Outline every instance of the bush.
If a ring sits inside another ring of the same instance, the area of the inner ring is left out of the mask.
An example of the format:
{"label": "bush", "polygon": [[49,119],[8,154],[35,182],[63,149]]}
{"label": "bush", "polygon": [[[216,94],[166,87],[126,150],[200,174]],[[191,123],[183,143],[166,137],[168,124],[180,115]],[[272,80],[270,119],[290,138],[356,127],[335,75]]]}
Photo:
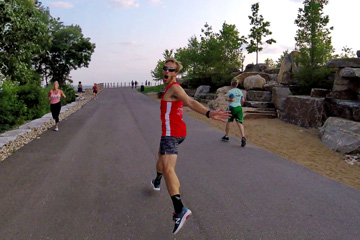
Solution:
{"label": "bush", "polygon": [[74,88],[75,87],[70,84],[64,84],[61,88],[61,89],[64,93],[66,95],[66,99],[62,98],[61,99],[61,103],[62,105],[66,105],[68,103],[72,102],[76,100],[76,93]]}
{"label": "bush", "polygon": [[309,70],[303,66],[296,75],[295,73],[295,78],[298,79],[298,87],[295,93],[293,94],[301,94],[308,95],[311,93],[311,89],[314,88],[320,88],[331,89],[333,84],[333,80],[329,77],[332,75],[331,70],[325,67],[318,67],[318,68],[311,71],[307,71]]}
{"label": "bush", "polygon": [[[0,86],[0,132],[6,131],[16,126],[23,124],[27,120],[32,120],[41,117],[50,111],[50,105],[48,99],[48,94],[52,87],[51,85],[45,88],[40,86],[40,82],[38,81],[29,82],[20,86],[18,83],[10,81],[4,81]],[[69,85],[64,85],[62,89],[67,98],[61,100],[62,105],[65,105],[70,102],[75,101],[75,91],[73,86]]]}
{"label": "bush", "polygon": [[49,112],[49,108],[47,98],[47,93],[46,89],[45,89],[40,86],[40,82],[33,82],[20,86],[19,85],[18,95],[18,99],[25,104],[26,108],[26,112],[24,114],[24,118],[27,120],[31,120],[42,117],[42,116],[48,112]]}
{"label": "bush", "polygon": [[22,124],[26,118],[24,116],[26,112],[26,105],[22,101],[18,99],[18,94],[19,88],[18,84],[10,81],[4,81],[0,87],[0,132],[2,132],[11,129],[12,126]]}

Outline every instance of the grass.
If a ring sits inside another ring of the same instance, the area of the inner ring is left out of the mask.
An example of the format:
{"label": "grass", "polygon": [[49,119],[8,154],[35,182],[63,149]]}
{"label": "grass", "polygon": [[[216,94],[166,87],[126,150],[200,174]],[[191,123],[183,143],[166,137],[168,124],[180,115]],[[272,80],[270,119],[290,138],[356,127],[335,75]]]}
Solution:
{"label": "grass", "polygon": [[143,92],[140,91],[140,88],[136,89],[140,92],[144,94],[145,94],[149,92],[156,92],[156,93],[161,91],[164,87],[163,83],[162,85],[155,86],[149,87],[145,87]]}

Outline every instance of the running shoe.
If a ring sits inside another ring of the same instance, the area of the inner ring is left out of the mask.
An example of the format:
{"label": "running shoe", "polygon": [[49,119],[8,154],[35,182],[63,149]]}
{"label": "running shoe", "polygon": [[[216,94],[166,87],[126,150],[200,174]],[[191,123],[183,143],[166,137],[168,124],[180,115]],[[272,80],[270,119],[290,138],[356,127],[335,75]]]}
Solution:
{"label": "running shoe", "polygon": [[225,142],[228,142],[229,141],[229,137],[225,135],[226,136],[223,136],[221,140]]}
{"label": "running shoe", "polygon": [[186,221],[190,216],[193,213],[190,210],[185,207],[183,207],[182,212],[178,214],[174,213],[173,214],[173,219],[175,222],[175,226],[173,230],[173,234],[176,234],[184,225]]}
{"label": "running shoe", "polygon": [[244,137],[242,137],[241,143],[241,147],[245,147],[246,143],[246,138]]}
{"label": "running shoe", "polygon": [[155,181],[155,180],[154,178],[151,182],[151,184],[153,188],[153,190],[158,191],[160,191],[160,184],[156,184]]}
{"label": "running shoe", "polygon": [[57,131],[58,131],[58,127],[56,126],[54,130]]}

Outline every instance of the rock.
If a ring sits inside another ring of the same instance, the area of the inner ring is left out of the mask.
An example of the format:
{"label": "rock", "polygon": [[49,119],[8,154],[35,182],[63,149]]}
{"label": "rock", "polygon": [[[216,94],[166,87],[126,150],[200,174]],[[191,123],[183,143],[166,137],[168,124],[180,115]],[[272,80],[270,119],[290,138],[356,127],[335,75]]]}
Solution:
{"label": "rock", "polygon": [[347,67],[340,70],[340,76],[344,78],[356,78],[354,77],[360,78],[360,69],[358,68],[353,68]]}
{"label": "rock", "polygon": [[273,88],[272,89],[272,101],[274,104],[275,108],[282,110],[283,110],[283,108],[284,102],[289,95],[293,95],[288,87],[275,87]]}
{"label": "rock", "polygon": [[[265,70],[265,74],[266,73],[270,75],[274,75],[277,76],[279,74],[280,70],[281,69],[269,69]],[[277,77],[276,78],[277,80]]]}
{"label": "rock", "polygon": [[325,99],[325,108],[327,117],[339,117],[350,120],[356,121],[360,121],[360,102],[358,101],[353,101],[334,99]]}
{"label": "rock", "polygon": [[360,58],[360,50],[358,50],[357,53],[356,53],[358,58]]}
{"label": "rock", "polygon": [[334,99],[345,100],[357,100],[358,96],[359,95],[355,92],[351,90],[345,90],[343,91],[333,91],[326,95],[326,98]]}
{"label": "rock", "polygon": [[312,91],[311,92],[310,96],[312,97],[316,97],[325,98],[328,93],[330,93],[330,90],[326,89],[314,88],[310,90]]}
{"label": "rock", "polygon": [[247,91],[247,96],[246,100],[249,101],[255,101],[266,102],[270,102],[272,98],[272,95],[270,91],[262,91],[251,90]]}
{"label": "rock", "polygon": [[247,101],[244,103],[244,107],[258,108],[267,109],[274,108],[274,104],[270,102],[266,102],[252,101]]}
{"label": "rock", "polygon": [[187,94],[188,96],[193,97],[194,97],[194,96],[196,92],[196,90],[190,89],[184,89],[184,90]]}
{"label": "rock", "polygon": [[325,115],[324,98],[313,98],[309,96],[288,96],[284,102],[284,107],[283,112],[279,118],[284,121],[303,127],[320,127],[324,123]]}
{"label": "rock", "polygon": [[259,63],[261,64],[248,64],[245,69],[244,72],[261,72],[263,73],[268,70],[268,66],[264,63]]}
{"label": "rock", "polygon": [[330,68],[343,68],[347,67],[360,68],[360,58],[343,58],[341,59],[332,59],[328,62],[326,66]]}
{"label": "rock", "polygon": [[343,154],[351,154],[360,153],[360,123],[358,122],[348,120],[334,117],[329,117],[320,129],[320,136],[323,144],[330,149],[337,151]]}
{"label": "rock", "polygon": [[266,91],[271,91],[272,93],[272,89],[277,86],[281,86],[280,85],[276,80],[272,80],[268,82],[263,86]]}
{"label": "rock", "polygon": [[233,78],[233,80],[237,80],[239,84],[239,87],[244,87],[244,83],[243,85],[245,78],[246,78],[253,75],[259,75],[265,79],[267,83],[268,82],[272,80],[271,79],[270,75],[265,73],[251,72],[244,72]]}
{"label": "rock", "polygon": [[250,90],[263,89],[264,84],[265,86],[266,80],[264,78],[259,75],[253,75],[246,78],[245,77],[244,83],[244,87],[246,90]]}
{"label": "rock", "polygon": [[214,110],[216,110],[220,108],[220,106],[219,102],[215,101],[216,100],[213,100],[209,101],[207,105],[209,108],[209,109]]}
{"label": "rock", "polygon": [[284,58],[281,64],[280,70],[278,76],[278,83],[283,84],[292,84],[296,82],[293,79],[293,74],[298,71],[298,67],[294,61],[295,56],[299,53],[296,51],[294,51],[292,52],[286,56]]}
{"label": "rock", "polygon": [[210,86],[208,85],[202,85],[198,87],[195,93],[194,98],[197,99],[201,96],[206,94],[209,93],[210,89]]}

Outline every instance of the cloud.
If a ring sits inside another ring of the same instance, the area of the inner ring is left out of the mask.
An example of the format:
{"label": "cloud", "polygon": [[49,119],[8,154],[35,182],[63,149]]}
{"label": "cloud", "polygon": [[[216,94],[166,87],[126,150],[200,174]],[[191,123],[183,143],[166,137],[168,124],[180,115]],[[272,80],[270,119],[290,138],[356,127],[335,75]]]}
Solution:
{"label": "cloud", "polygon": [[151,3],[158,4],[163,2],[160,0],[150,0]]}
{"label": "cloud", "polygon": [[49,3],[50,6],[58,8],[73,8],[73,5],[69,3],[65,2],[53,2]]}
{"label": "cloud", "polygon": [[136,8],[140,6],[138,3],[135,2],[138,0],[112,0],[112,3],[116,6],[118,6],[125,9],[129,8],[134,7]]}
{"label": "cloud", "polygon": [[291,0],[289,1],[299,3],[304,1],[302,0]]}
{"label": "cloud", "polygon": [[121,45],[130,46],[136,46],[137,44],[137,42],[135,41],[126,41],[124,42],[120,42]]}

